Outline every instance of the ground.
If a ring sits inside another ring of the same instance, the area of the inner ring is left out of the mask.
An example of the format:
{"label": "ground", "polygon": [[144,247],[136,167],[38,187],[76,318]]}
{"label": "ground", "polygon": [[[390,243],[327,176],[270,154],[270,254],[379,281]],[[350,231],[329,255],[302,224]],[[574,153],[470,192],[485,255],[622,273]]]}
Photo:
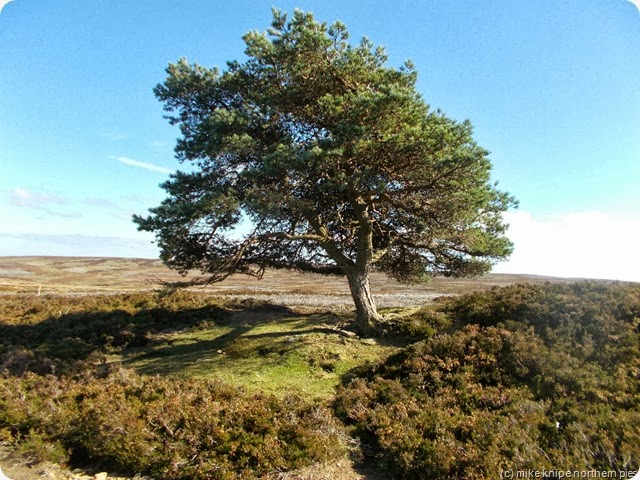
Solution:
{"label": "ground", "polygon": [[[152,480],[142,476],[127,477],[107,472],[76,469],[72,471],[60,465],[50,462],[37,461],[27,455],[23,455],[7,444],[0,444],[0,465],[5,475],[11,480],[32,480],[36,479],[53,480]],[[317,465],[295,472],[290,472],[281,474],[271,480],[384,480],[385,477],[372,470],[354,465],[350,460],[343,460],[334,465]]]}
{"label": "ground", "polygon": [[[79,294],[129,292],[158,288],[158,281],[177,281],[183,279],[177,273],[166,268],[160,260],[144,259],[74,257],[0,257],[0,292],[42,294]],[[262,280],[240,275],[231,277],[223,282],[209,286],[204,291],[218,295],[230,295],[260,299],[277,297],[278,304],[291,305],[345,305],[351,307],[351,299],[346,279],[339,277],[323,276],[286,271],[268,271]],[[528,275],[490,274],[474,279],[459,279],[437,278],[427,285],[406,285],[400,284],[379,273],[374,273],[371,278],[372,290],[379,307],[412,306],[444,294],[454,294],[522,282],[541,283],[548,281],[570,281],[566,279]]]}
{"label": "ground", "polygon": [[[341,375],[353,366],[351,359],[362,361],[369,354],[374,360],[388,353],[389,345],[373,343],[366,344],[344,328],[352,314],[353,306],[346,281],[338,277],[324,277],[293,272],[271,271],[261,280],[238,276],[197,291],[237,300],[245,300],[249,303],[231,315],[231,321],[202,331],[166,332],[155,335],[144,349],[130,351],[116,360],[147,374],[181,373],[200,377],[212,371],[221,372],[224,380],[241,379],[241,385],[269,391],[286,390],[288,381],[299,387],[301,377],[310,379],[299,393],[321,399],[330,396]],[[130,292],[157,289],[159,281],[177,281],[180,276],[164,267],[160,261],[146,259],[36,257],[0,257],[0,294],[18,293],[27,296],[63,295],[67,296]],[[372,290],[379,307],[386,310],[424,305],[437,297],[522,282],[538,283],[564,280],[520,275],[490,275],[477,279],[436,279],[427,286],[401,285],[379,274],[372,276]],[[70,471],[57,464],[36,461],[5,445],[0,445],[0,465],[11,480],[23,480],[37,478],[85,480],[104,477],[92,471]],[[298,472],[279,475],[282,480],[332,480],[378,479],[374,471],[359,471],[350,461],[344,460],[335,465],[320,465]],[[265,306],[265,300],[276,307],[272,310],[252,307],[256,303]],[[203,359],[202,348],[218,353]],[[264,338],[269,338],[269,348],[265,348]],[[127,478],[114,476],[110,472],[108,479]]]}

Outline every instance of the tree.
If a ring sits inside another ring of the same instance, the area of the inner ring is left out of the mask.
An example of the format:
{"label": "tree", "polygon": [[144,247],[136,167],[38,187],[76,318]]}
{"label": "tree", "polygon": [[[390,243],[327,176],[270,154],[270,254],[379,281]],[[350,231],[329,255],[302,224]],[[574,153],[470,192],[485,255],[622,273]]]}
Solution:
{"label": "tree", "polygon": [[[162,186],[170,195],[146,217],[133,216],[140,230],[155,232],[163,262],[184,274],[196,269],[207,275],[203,282],[215,282],[237,273],[261,277],[267,267],[346,276],[356,308],[356,324],[363,335],[373,335],[380,319],[370,290],[369,275],[378,270],[404,282],[423,282],[435,275],[474,276],[487,272],[495,261],[506,258],[512,252],[501,214],[516,202],[491,182],[488,152],[474,142],[470,121],[457,122],[430,108],[416,90],[417,74],[409,61],[400,69],[389,68],[384,50],[364,38],[356,45],[350,45],[345,25],[318,23],[311,13],[295,11],[292,18],[274,9],[271,27],[265,34],[253,31],[244,36],[246,61],[229,61],[224,72],[181,60],[167,67],[167,79],[153,90],[163,104],[171,124],[180,126],[182,136],[175,147],[178,160],[194,164],[190,172],[177,171]],[[236,228],[250,219],[251,231],[240,236]]]}

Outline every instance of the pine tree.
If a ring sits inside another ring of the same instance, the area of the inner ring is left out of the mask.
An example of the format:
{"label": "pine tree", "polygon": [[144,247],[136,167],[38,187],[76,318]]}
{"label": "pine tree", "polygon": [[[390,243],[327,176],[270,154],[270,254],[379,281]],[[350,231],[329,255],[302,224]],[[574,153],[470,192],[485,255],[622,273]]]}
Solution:
{"label": "pine tree", "polygon": [[[198,268],[211,283],[237,273],[261,277],[268,267],[346,276],[356,308],[356,323],[362,335],[374,335],[380,319],[369,286],[371,271],[381,271],[402,282],[424,282],[434,275],[475,276],[489,271],[493,263],[510,255],[512,247],[506,236],[502,213],[517,203],[491,181],[489,153],[474,142],[469,121],[457,122],[430,108],[416,89],[417,74],[409,61],[399,69],[388,67],[385,52],[365,38],[353,46],[343,23],[321,24],[309,13],[295,11],[292,18],[274,9],[272,26],[265,34],[253,31],[244,36],[247,60],[229,62],[225,71],[203,67],[181,59],[167,68],[167,79],[153,90],[164,106],[171,124],[180,125],[181,135],[176,147],[177,159],[193,164],[188,172],[177,171],[162,186],[170,195],[146,217],[133,216],[140,230],[155,232],[164,263],[184,273]],[[252,230],[240,237],[235,229],[249,219]]]}

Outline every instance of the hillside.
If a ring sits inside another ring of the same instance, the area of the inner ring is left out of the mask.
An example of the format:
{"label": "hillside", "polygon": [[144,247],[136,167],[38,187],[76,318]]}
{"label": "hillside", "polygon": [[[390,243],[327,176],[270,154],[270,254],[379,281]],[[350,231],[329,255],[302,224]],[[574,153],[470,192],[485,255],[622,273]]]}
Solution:
{"label": "hillside", "polygon": [[[58,294],[117,293],[151,290],[159,287],[158,281],[172,282],[181,280],[180,275],[164,266],[159,259],[146,259],[38,256],[34,257],[0,257],[0,292],[15,293]],[[255,297],[279,295],[287,295],[287,303],[315,303],[308,296],[333,296],[332,304],[352,304],[346,280],[342,278],[287,271],[268,271],[262,280],[240,275],[231,277],[221,283],[197,290],[218,295],[242,295]],[[458,279],[436,278],[428,285],[402,285],[380,273],[374,273],[371,278],[373,292],[382,307],[388,307],[412,305],[441,295],[456,294],[519,283],[568,282],[572,279],[527,275],[491,274],[475,279]]]}
{"label": "hillside", "polygon": [[[0,462],[12,480],[24,480],[45,475],[53,479],[88,479],[101,470],[127,478],[152,478],[156,480],[318,480],[445,479],[490,480],[504,471],[568,468],[580,470],[631,471],[640,465],[640,336],[640,285],[494,274],[475,280],[436,279],[428,286],[404,286],[375,275],[372,286],[386,320],[376,339],[359,338],[352,329],[353,310],[345,283],[341,279],[270,271],[262,281],[237,277],[218,285],[175,292],[155,291],[157,279],[173,281],[179,277],[154,260],[98,258],[4,257],[0,261]],[[81,466],[92,474],[70,473]]]}

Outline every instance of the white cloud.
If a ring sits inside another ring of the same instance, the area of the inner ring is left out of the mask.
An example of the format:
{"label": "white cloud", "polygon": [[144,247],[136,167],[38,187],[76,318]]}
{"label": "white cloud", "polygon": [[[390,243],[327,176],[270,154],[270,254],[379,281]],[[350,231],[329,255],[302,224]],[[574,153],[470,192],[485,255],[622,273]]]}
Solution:
{"label": "white cloud", "polygon": [[[112,200],[100,197],[88,197],[82,198],[64,197],[43,191],[37,191],[18,188],[4,192],[8,201],[0,202],[0,234],[24,234],[35,232],[40,234],[59,235],[76,234],[94,236],[104,235],[135,238],[138,234],[131,220],[132,213],[141,209],[141,207],[131,205],[127,208]],[[42,250],[47,249],[43,243]]]}
{"label": "white cloud", "polygon": [[632,214],[618,215],[594,211],[576,212],[562,215],[544,216],[535,216],[525,211],[516,211],[506,213],[505,218],[510,225],[508,235],[515,245],[514,253],[508,261],[495,267],[493,271],[497,273],[517,273],[582,278],[596,278],[635,281],[640,281],[640,257],[635,246],[640,235],[640,214]]}
{"label": "white cloud", "polygon": [[123,213],[128,211],[113,201],[105,198],[97,197],[87,197],[82,200],[82,204],[87,205],[91,207],[98,207],[115,212]]}
{"label": "white cloud", "polygon": [[627,0],[631,3],[637,8],[640,13],[640,0]]}
{"label": "white cloud", "polygon": [[0,0],[0,13],[1,13],[3,9],[6,5],[12,1],[13,0]]}
{"label": "white cloud", "polygon": [[[18,215],[19,223],[24,222],[30,216],[18,210],[24,208],[29,209],[40,218],[53,217],[57,219],[79,219],[83,217],[82,213],[79,210],[69,209],[70,205],[69,200],[61,195],[52,193],[45,191],[34,191],[18,187],[9,191],[9,207],[17,207],[20,209],[14,209]],[[53,204],[60,208],[52,208]],[[11,226],[15,229],[15,224]]]}
{"label": "white cloud", "polygon": [[120,162],[129,165],[149,170],[154,171],[165,173],[173,173],[173,170],[168,169],[163,167],[148,163],[135,160],[123,156],[113,157]]}
{"label": "white cloud", "polygon": [[120,141],[129,139],[130,135],[126,133],[114,130],[103,130],[97,134],[102,138],[113,141]]}
{"label": "white cloud", "polygon": [[162,140],[154,140],[148,143],[148,148],[155,151],[164,151],[168,149],[170,145],[169,142]]}

